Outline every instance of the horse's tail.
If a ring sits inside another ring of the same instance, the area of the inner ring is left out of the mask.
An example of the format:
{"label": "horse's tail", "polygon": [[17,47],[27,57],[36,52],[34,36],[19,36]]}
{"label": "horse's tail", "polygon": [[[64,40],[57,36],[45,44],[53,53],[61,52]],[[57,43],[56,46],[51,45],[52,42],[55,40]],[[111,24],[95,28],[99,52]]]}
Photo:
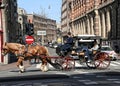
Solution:
{"label": "horse's tail", "polygon": [[46,51],[46,56],[50,56],[50,54],[47,47],[45,47]]}

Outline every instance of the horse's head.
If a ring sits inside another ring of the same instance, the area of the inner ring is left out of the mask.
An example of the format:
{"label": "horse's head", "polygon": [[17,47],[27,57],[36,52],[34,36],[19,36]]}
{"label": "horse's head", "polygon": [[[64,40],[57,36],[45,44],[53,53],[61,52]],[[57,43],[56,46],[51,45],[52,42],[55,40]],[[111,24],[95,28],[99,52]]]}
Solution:
{"label": "horse's head", "polygon": [[2,55],[5,56],[9,51],[9,47],[8,49],[7,43],[4,43],[2,50]]}

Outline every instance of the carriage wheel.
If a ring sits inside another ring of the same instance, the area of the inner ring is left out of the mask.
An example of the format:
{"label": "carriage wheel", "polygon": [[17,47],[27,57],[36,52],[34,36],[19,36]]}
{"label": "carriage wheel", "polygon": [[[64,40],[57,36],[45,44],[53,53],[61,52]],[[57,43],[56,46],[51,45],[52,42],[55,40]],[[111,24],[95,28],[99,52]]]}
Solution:
{"label": "carriage wheel", "polygon": [[94,60],[96,68],[101,69],[105,69],[109,67],[110,63],[110,58],[108,54],[104,52],[100,52],[96,54],[94,58]]}
{"label": "carriage wheel", "polygon": [[75,63],[74,59],[68,56],[69,57],[65,57],[64,60],[63,65],[62,63],[63,70],[71,70],[75,68]]}

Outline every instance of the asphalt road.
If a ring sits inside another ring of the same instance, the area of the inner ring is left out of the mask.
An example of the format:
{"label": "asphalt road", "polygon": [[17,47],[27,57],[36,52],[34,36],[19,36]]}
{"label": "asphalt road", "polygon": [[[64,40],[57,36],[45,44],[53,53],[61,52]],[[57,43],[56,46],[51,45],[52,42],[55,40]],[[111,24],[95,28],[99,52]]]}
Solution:
{"label": "asphalt road", "polygon": [[[55,69],[55,68],[50,65],[49,66],[49,71],[47,72],[43,72],[38,68],[39,64],[34,64],[29,67],[26,68],[26,72],[24,73],[18,73],[18,69],[11,69],[3,71],[0,71],[0,86],[89,86],[120,86],[120,60],[116,60],[118,61],[111,61],[110,67],[104,70],[96,69],[91,69],[87,68],[85,64],[80,64],[79,61],[74,62],[76,63],[75,66],[76,66],[74,70],[64,71]],[[51,56],[58,56],[55,53],[55,49],[49,48],[49,49]]]}

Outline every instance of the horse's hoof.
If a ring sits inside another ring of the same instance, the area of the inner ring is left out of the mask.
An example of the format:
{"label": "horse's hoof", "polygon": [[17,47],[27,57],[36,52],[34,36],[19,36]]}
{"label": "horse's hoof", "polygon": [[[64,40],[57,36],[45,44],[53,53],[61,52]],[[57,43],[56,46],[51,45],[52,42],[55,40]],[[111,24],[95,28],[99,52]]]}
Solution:
{"label": "horse's hoof", "polygon": [[24,73],[26,71],[19,71],[19,73]]}

